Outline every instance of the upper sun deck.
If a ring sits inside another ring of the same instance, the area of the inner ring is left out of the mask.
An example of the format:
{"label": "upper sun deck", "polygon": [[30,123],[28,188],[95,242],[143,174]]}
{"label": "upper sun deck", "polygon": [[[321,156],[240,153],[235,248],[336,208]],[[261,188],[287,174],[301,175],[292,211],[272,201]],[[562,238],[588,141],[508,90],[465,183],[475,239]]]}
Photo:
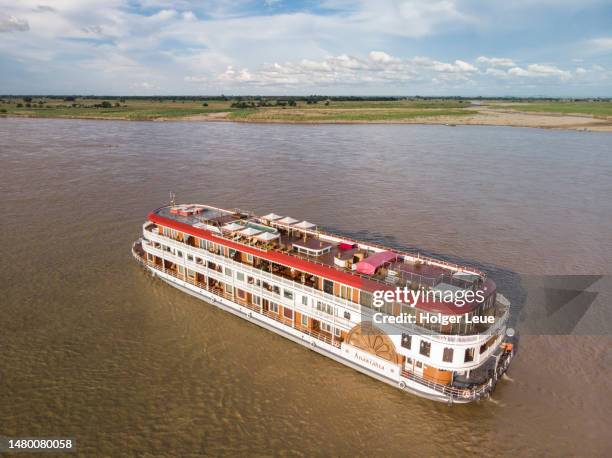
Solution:
{"label": "upper sun deck", "polygon": [[488,295],[495,291],[495,284],[481,272],[475,269],[450,263],[416,253],[403,252],[368,242],[357,241],[340,235],[321,230],[315,224],[271,213],[261,217],[238,209],[228,210],[197,204],[161,207],[153,212],[155,222],[163,226],[165,221],[171,226],[173,221],[180,223],[182,230],[189,232],[188,227],[192,227],[193,235],[204,231],[213,237],[225,240],[228,246],[244,246],[247,253],[255,250],[264,254],[279,254],[317,266],[323,266],[327,272],[339,272],[360,279],[372,289],[394,289],[398,287],[437,289],[453,288],[472,289],[480,288],[488,291]]}

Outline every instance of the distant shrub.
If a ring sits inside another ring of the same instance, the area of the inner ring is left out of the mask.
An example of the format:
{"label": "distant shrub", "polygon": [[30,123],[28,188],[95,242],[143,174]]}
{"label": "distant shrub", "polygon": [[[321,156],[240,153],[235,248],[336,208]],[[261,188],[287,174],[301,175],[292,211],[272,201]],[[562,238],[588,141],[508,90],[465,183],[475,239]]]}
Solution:
{"label": "distant shrub", "polygon": [[23,106],[23,104],[21,103],[17,103],[16,107],[18,108],[22,108]]}
{"label": "distant shrub", "polygon": [[1,110],[0,108],[0,113],[7,113],[7,110],[3,108]]}
{"label": "distant shrub", "polygon": [[202,105],[202,106],[207,107],[208,107],[208,103],[204,102]]}

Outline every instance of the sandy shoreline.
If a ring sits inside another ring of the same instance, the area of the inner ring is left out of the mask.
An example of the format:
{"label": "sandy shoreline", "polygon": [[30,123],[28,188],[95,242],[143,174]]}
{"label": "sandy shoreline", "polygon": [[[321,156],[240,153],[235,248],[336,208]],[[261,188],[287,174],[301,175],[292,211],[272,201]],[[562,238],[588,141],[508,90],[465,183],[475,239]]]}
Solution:
{"label": "sandy shoreline", "polygon": [[[548,113],[539,113],[514,111],[485,107],[468,108],[473,114],[462,116],[433,116],[419,117],[402,120],[319,120],[313,121],[305,120],[301,121],[277,119],[230,119],[230,112],[222,112],[167,118],[161,117],[150,120],[156,122],[180,121],[201,122],[228,122],[274,124],[400,124],[445,125],[453,126],[460,125],[521,127],[585,131],[612,132],[612,119],[597,118],[587,115],[571,115]],[[75,117],[55,117],[50,119],[81,119],[130,121],[130,118],[86,117],[73,116]],[[33,117],[31,116],[14,116],[7,115],[3,117]]]}

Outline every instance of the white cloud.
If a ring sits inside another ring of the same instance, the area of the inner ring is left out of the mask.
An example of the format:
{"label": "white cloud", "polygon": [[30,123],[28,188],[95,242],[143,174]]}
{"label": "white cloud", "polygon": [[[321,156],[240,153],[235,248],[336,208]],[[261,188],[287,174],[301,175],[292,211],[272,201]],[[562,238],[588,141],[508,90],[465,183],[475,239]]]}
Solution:
{"label": "white cloud", "polygon": [[529,64],[526,68],[514,67],[508,70],[508,75],[520,77],[537,78],[557,77],[563,80],[571,78],[571,72],[564,70],[552,65],[542,64]]}
{"label": "white cloud", "polygon": [[589,45],[594,51],[599,52],[605,52],[612,51],[612,37],[603,37],[589,40]]}
{"label": "white cloud", "polygon": [[380,51],[371,51],[368,56],[369,56],[369,59],[375,62],[386,63],[398,63],[399,59],[395,58],[384,52]]}
{"label": "white cloud", "polygon": [[252,71],[246,68],[237,68],[231,65],[223,72],[215,77],[189,76],[184,80],[194,83],[220,83],[237,85],[246,84],[257,86],[318,86],[366,84],[401,84],[406,82],[433,81],[433,77],[445,81],[462,80],[467,82],[469,75],[476,74],[477,70],[471,63],[456,59],[453,63],[442,62],[425,57],[420,57],[403,60],[382,51],[371,51],[366,59],[348,55],[331,56],[319,61],[312,60],[290,61],[282,63],[265,64]]}
{"label": "white cloud", "polygon": [[516,65],[512,59],[506,58],[489,57],[481,56],[476,59],[476,62],[482,64],[486,64],[493,67],[512,67]]}
{"label": "white cloud", "polygon": [[17,18],[15,16],[3,13],[0,13],[0,32],[29,31],[29,25],[27,20]]}

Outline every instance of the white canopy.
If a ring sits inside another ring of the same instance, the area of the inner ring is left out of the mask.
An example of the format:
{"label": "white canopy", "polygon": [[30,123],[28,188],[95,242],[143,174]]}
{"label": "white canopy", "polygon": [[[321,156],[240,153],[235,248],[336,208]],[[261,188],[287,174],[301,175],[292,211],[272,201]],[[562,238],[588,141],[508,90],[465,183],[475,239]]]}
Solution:
{"label": "white canopy", "polygon": [[281,224],[290,225],[291,225],[299,221],[295,219],[288,216],[274,222],[276,222]]}
{"label": "white canopy", "polygon": [[270,213],[266,215],[261,218],[264,219],[271,221],[277,220],[283,217],[274,213]]}
{"label": "white canopy", "polygon": [[310,229],[316,226],[313,224],[307,221],[303,221],[299,223],[294,225],[293,226],[293,227],[303,229]]}
{"label": "white canopy", "polygon": [[262,241],[270,241],[279,238],[280,235],[277,233],[267,232],[267,231],[255,236],[256,239]]}
{"label": "white canopy", "polygon": [[239,234],[243,236],[249,237],[253,236],[262,232],[261,230],[258,230],[251,227],[249,227],[241,231],[239,231]]}
{"label": "white canopy", "polygon": [[244,229],[244,226],[234,222],[222,226],[222,229],[230,232],[234,232],[239,230]]}

